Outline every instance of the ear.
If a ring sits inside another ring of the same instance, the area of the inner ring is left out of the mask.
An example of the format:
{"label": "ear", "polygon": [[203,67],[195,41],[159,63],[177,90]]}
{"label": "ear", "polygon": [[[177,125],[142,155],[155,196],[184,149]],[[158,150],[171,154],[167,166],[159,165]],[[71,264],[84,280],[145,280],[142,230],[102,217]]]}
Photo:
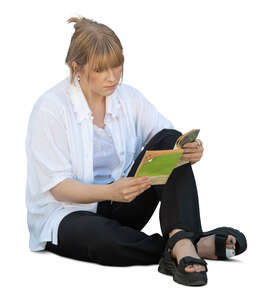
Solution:
{"label": "ear", "polygon": [[75,73],[77,72],[77,64],[74,60],[72,63],[72,68]]}

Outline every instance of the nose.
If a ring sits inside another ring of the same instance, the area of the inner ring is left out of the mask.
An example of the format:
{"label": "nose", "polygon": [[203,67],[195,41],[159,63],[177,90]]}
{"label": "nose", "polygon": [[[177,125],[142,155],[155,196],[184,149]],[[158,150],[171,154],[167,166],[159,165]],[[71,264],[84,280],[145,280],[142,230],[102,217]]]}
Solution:
{"label": "nose", "polygon": [[108,78],[109,80],[114,82],[116,78],[116,77],[113,70],[111,69],[109,69],[108,72]]}

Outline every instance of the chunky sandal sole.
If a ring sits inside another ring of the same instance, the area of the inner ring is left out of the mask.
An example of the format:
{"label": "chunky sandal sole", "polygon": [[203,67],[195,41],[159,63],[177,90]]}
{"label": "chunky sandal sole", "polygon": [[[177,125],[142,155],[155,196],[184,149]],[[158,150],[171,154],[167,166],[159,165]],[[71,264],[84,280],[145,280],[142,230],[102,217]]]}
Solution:
{"label": "chunky sandal sole", "polygon": [[163,274],[173,276],[174,273],[176,268],[176,264],[175,264],[174,260],[166,258],[167,257],[161,257],[160,261],[159,259],[159,264],[158,271]]}
{"label": "chunky sandal sole", "polygon": [[[173,280],[178,283],[188,286],[201,286],[207,284],[207,277],[204,271],[200,272],[192,272],[192,277],[190,282],[190,279],[186,280],[186,275],[180,274],[182,273],[176,272],[173,276]],[[203,275],[203,279],[201,279],[201,274],[198,273],[202,273]]]}
{"label": "chunky sandal sole", "polygon": [[[158,271],[163,274],[173,276],[173,280],[178,283],[189,286],[201,286],[207,284],[207,274],[206,276],[207,269],[207,265],[206,261],[201,258],[195,258],[190,256],[186,256],[181,259],[179,265],[176,259],[172,257],[170,252],[168,248],[172,249],[175,243],[179,240],[183,238],[189,238],[193,241],[194,234],[189,232],[182,231],[178,232],[168,239],[167,244],[165,248],[164,255],[160,258],[159,263]],[[185,267],[190,264],[200,264],[205,265],[206,271],[196,272],[189,272],[185,271]],[[194,245],[197,252],[197,246],[195,243]]]}
{"label": "chunky sandal sole", "polygon": [[[159,262],[159,264],[158,271],[163,274],[170,276],[173,276],[173,280],[178,283],[185,285],[192,286],[198,286],[205,285],[207,282],[207,277],[205,274],[203,275],[203,279],[201,281],[201,275],[199,275],[198,273],[204,273],[206,272],[191,272],[192,274],[192,279],[188,278],[188,281],[186,278],[186,274],[182,274],[178,272],[176,272],[176,264],[174,260],[172,259],[167,259],[166,257],[162,257]],[[198,274],[194,275],[194,273],[196,273]]]}
{"label": "chunky sandal sole", "polygon": [[[158,271],[163,274],[171,276],[173,276],[174,273],[177,265],[176,261],[168,253],[164,253],[166,254],[160,258],[159,262]],[[193,241],[196,241],[193,243],[196,250],[196,252],[198,252],[197,243],[199,240],[199,234],[194,234],[193,237]]]}

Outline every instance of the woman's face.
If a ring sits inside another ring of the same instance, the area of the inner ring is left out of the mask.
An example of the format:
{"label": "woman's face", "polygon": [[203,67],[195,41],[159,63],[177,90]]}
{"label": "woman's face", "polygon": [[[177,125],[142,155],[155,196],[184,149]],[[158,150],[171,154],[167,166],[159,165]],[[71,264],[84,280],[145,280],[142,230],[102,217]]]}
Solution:
{"label": "woman's face", "polygon": [[[96,95],[105,96],[112,93],[114,91],[120,80],[122,71],[122,65],[120,65],[120,66],[112,68],[110,68],[101,72],[93,71],[91,71],[89,75],[89,79],[88,81],[86,67],[88,66],[84,66],[83,71],[79,73],[80,80],[80,84],[82,88],[84,91],[89,92],[93,95]],[[107,87],[110,86],[115,86],[111,88]]]}

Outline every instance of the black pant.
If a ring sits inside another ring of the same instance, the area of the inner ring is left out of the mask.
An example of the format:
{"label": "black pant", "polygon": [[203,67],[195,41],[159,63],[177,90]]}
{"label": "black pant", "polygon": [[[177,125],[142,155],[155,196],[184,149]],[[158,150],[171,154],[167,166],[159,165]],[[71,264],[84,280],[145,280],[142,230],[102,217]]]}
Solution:
{"label": "black pant", "polygon": [[[59,255],[80,260],[98,263],[103,265],[120,266],[157,264],[163,252],[169,232],[175,228],[179,228],[195,232],[202,232],[197,190],[193,172],[190,162],[173,170],[165,185],[153,185],[128,203],[106,200],[98,203],[97,212],[83,211],[72,212],[63,218],[59,225],[58,234],[58,246],[48,242],[45,249]],[[163,129],[152,138],[137,157],[127,177],[133,176],[146,150],[158,150],[173,149],[175,142],[182,133],[174,129]],[[161,200],[159,215],[162,236],[157,233],[148,235],[141,231],[150,219],[158,204]]]}

